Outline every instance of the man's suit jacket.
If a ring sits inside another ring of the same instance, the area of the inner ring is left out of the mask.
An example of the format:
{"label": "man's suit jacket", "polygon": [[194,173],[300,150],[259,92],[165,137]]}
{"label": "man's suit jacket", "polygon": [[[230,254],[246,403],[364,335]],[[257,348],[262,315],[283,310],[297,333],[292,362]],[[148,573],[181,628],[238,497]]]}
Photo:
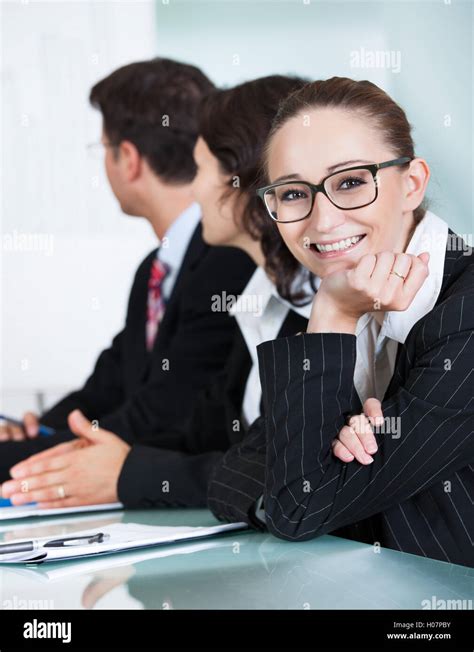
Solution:
{"label": "man's suit jacket", "polygon": [[156,254],[156,249],[148,255],[139,267],[132,286],[124,329],[114,338],[112,346],[100,354],[93,372],[81,389],[70,394],[41,416],[41,421],[59,430],[58,435],[21,442],[6,442],[1,444],[2,456],[0,478],[16,462],[38,451],[74,437],[67,430],[67,415],[75,408],[80,408],[89,419],[99,421],[100,427],[112,431],[128,442],[140,441],[179,450],[184,444],[184,434],[198,394],[223,368],[231,346],[236,328],[235,321],[225,312],[212,311],[213,295],[239,295],[256,267],[246,254],[236,248],[210,247],[203,242],[200,223],[193,234],[174,286],[151,353],[146,351],[145,332],[148,284],[151,266]]}
{"label": "man's suit jacket", "polygon": [[[241,421],[242,403],[247,380],[251,367],[251,357],[241,332],[236,329],[233,346],[226,366],[210,385],[201,392],[185,433],[185,444],[178,450],[168,450],[139,443],[134,444],[124,464],[118,483],[118,497],[127,507],[176,506],[203,507],[207,505],[207,487],[211,470],[231,445],[242,440],[246,432],[245,426]],[[307,320],[290,310],[280,330],[282,336],[296,333],[307,327]]]}
{"label": "man's suit jacket", "polygon": [[474,326],[474,267],[472,254],[447,249],[443,283],[435,308],[414,325],[403,345],[399,344],[394,373],[382,403],[385,426],[375,431],[378,447],[372,464],[364,466],[357,462],[343,463],[332,455],[331,444],[350,415],[360,413],[362,408],[353,380],[356,357],[356,336],[348,334],[328,333],[307,334],[263,343],[258,350],[265,414],[253,423],[244,442],[233,447],[214,468],[209,488],[209,505],[216,516],[222,520],[255,522],[252,516],[256,499],[263,494],[267,527],[277,537],[298,541],[329,533],[455,563],[473,565],[473,528],[474,398],[473,394]]}

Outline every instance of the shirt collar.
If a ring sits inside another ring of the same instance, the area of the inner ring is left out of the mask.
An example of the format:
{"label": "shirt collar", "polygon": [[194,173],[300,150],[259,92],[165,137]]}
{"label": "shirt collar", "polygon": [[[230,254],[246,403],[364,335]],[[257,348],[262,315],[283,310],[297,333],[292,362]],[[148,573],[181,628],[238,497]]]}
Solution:
{"label": "shirt collar", "polygon": [[194,202],[189,206],[175,219],[167,230],[161,241],[160,246],[157,252],[157,256],[161,262],[165,264],[171,272],[180,268],[186,251],[192,236],[201,218],[201,210],[200,205]]}
{"label": "shirt collar", "polygon": [[[261,317],[265,312],[272,300],[276,301],[309,320],[311,309],[311,302],[303,306],[296,306],[284,299],[279,295],[276,287],[267,275],[265,271],[262,267],[257,267],[243,292],[237,299],[228,311],[232,316],[247,314],[252,317]],[[310,287],[309,282],[303,282],[303,289],[310,299],[315,295]],[[256,299],[250,302],[249,297]],[[304,274],[303,269],[300,274]]]}

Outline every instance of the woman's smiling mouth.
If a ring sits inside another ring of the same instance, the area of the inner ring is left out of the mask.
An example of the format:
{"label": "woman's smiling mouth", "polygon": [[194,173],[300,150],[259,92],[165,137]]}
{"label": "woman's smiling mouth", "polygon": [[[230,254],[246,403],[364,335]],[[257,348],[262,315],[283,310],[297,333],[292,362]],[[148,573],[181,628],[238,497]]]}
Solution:
{"label": "woman's smiling mouth", "polygon": [[336,240],[325,242],[316,242],[310,244],[310,249],[318,258],[322,259],[338,257],[353,250],[365,238],[366,234],[361,234],[352,236],[338,240]]}

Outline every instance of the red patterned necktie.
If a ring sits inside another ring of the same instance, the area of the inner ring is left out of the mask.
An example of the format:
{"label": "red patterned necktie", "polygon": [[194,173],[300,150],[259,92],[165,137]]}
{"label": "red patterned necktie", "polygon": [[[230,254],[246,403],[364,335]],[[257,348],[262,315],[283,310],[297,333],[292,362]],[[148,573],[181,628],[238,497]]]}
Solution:
{"label": "red patterned necktie", "polygon": [[151,351],[153,348],[159,324],[164,314],[165,308],[165,303],[162,294],[162,283],[169,271],[168,267],[157,258],[155,258],[152,265],[148,286],[147,321],[146,322],[146,346],[148,351]]}

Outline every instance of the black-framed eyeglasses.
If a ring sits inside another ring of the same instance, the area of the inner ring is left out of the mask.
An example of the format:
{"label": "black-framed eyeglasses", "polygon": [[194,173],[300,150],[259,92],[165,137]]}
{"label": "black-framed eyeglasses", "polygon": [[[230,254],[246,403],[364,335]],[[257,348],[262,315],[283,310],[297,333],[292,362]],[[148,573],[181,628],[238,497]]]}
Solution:
{"label": "black-framed eyeglasses", "polygon": [[377,175],[378,171],[388,167],[407,164],[413,159],[408,156],[396,159],[380,163],[350,167],[331,174],[326,177],[318,184],[313,184],[307,181],[282,181],[258,189],[257,194],[263,201],[270,216],[274,221],[284,223],[301,221],[309,217],[313,209],[316,194],[321,191],[333,205],[342,210],[354,210],[372,204],[378,197],[378,182]]}

